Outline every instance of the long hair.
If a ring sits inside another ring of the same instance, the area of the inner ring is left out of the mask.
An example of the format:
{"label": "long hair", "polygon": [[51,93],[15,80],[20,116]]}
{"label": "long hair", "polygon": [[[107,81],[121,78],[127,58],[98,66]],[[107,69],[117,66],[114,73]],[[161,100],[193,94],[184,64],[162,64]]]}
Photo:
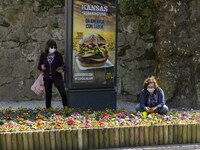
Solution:
{"label": "long hair", "polygon": [[53,48],[53,47],[57,49],[57,45],[55,41],[50,39],[50,40],[47,41],[45,47],[45,53],[47,54],[49,52],[49,48]]}
{"label": "long hair", "polygon": [[154,83],[156,89],[157,87],[158,89],[158,84],[154,76],[152,76],[147,78],[146,78],[143,84],[144,89],[147,89],[147,87],[150,83]]}

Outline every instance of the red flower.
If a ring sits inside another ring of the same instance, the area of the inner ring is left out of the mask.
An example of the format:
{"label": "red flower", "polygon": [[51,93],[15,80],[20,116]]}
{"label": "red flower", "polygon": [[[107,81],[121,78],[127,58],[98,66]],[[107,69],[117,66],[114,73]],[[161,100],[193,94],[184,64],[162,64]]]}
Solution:
{"label": "red flower", "polygon": [[109,119],[109,114],[105,113],[104,115],[103,113],[103,118]]}
{"label": "red flower", "polygon": [[74,125],[75,122],[74,119],[71,118],[67,120],[67,124],[70,125]]}
{"label": "red flower", "polygon": [[60,112],[56,112],[56,115],[60,115]]}

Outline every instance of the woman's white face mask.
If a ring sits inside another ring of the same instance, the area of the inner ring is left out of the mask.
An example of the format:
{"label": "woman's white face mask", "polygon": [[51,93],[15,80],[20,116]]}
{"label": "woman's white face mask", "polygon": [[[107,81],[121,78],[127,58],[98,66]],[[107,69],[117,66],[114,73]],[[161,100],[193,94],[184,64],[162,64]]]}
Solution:
{"label": "woman's white face mask", "polygon": [[156,88],[147,88],[148,92],[153,93],[155,89]]}
{"label": "woman's white face mask", "polygon": [[49,48],[49,53],[54,53],[56,50],[56,48]]}

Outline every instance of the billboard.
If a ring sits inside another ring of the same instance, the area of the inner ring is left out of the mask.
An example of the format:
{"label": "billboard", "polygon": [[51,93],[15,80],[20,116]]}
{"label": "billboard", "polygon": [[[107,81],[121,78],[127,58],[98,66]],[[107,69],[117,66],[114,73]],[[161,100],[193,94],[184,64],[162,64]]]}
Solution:
{"label": "billboard", "polygon": [[116,83],[116,23],[117,19],[116,15],[117,9],[117,4],[116,0],[73,0],[73,19],[72,44],[72,84],[76,87],[91,87],[95,88],[104,87],[113,87]]}

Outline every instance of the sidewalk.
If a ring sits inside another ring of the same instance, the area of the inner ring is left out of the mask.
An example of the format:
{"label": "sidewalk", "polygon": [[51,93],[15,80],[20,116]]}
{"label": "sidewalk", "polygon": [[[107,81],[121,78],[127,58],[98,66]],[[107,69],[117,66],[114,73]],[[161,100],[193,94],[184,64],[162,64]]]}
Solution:
{"label": "sidewalk", "polygon": [[[31,108],[39,107],[44,108],[45,106],[45,100],[33,100],[31,101],[0,101],[0,108],[8,108],[10,107],[15,108],[15,109],[20,107]],[[117,108],[122,109],[120,108],[124,108],[127,111],[135,111],[135,107],[136,103],[134,103],[123,101],[118,101],[117,104]],[[61,100],[53,100],[52,103],[52,107],[54,108],[59,107],[63,108]]]}

